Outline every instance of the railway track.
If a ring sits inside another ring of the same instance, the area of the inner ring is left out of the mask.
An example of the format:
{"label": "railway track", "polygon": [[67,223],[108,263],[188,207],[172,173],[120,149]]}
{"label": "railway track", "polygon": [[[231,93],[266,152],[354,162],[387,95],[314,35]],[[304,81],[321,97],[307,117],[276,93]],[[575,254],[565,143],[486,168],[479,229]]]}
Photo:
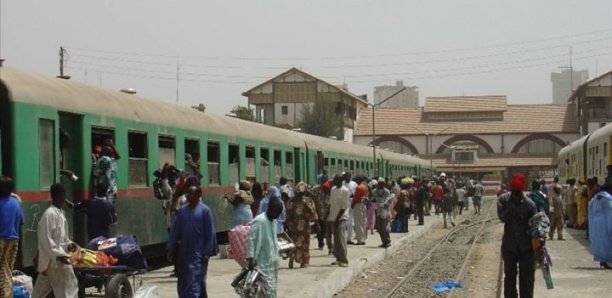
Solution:
{"label": "railway track", "polygon": [[[461,281],[464,276],[471,257],[477,246],[479,240],[485,231],[490,222],[497,220],[497,217],[492,215],[493,210],[495,210],[496,200],[488,200],[484,215],[484,219],[480,219],[475,215],[471,215],[466,218],[443,237],[415,264],[411,268],[383,297],[388,298],[395,297],[416,296],[418,297],[429,296],[433,293],[431,287],[434,283],[448,280]],[[440,296],[452,297],[456,296],[457,292],[453,289],[450,291]]]}

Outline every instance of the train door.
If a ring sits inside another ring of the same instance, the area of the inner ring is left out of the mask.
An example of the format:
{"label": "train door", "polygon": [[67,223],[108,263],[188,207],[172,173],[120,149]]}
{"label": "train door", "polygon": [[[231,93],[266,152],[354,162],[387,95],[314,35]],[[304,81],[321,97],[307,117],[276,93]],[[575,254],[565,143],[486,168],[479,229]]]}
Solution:
{"label": "train door", "polygon": [[[59,183],[65,187],[66,191],[66,198],[68,202],[68,206],[81,202],[88,194],[88,188],[85,182],[89,173],[85,174],[84,156],[83,119],[82,115],[60,112],[59,115],[59,173]],[[85,228],[86,224],[86,218],[84,214],[77,214],[73,212],[65,212],[69,224],[72,228],[72,239],[80,245],[87,245],[87,236]]]}
{"label": "train door", "polygon": [[7,88],[4,83],[0,80],[0,174],[4,175],[8,175],[12,176],[11,168],[10,168],[12,160],[10,157],[11,156],[10,141],[11,133],[10,124],[12,118],[10,114],[10,108],[9,93]]}

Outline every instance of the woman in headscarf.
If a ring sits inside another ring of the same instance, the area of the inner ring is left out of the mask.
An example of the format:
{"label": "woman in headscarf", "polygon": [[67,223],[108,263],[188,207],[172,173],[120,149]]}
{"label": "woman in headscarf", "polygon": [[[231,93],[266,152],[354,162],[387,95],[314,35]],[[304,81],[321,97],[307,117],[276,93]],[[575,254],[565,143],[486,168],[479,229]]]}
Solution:
{"label": "woman in headscarf", "polygon": [[601,189],[601,191],[594,196],[589,203],[588,216],[589,225],[588,226],[590,238],[590,249],[591,253],[594,257],[594,260],[599,262],[601,268],[612,269],[612,195],[609,194],[610,189],[610,185],[605,184]]}
{"label": "woman in headscarf", "polygon": [[248,223],[253,219],[253,215],[250,206],[254,201],[250,191],[251,186],[249,181],[244,180],[239,182],[239,190],[234,194],[234,198],[230,201],[234,207],[232,214],[231,224],[232,228],[239,225]]}
{"label": "woman in headscarf", "polygon": [[[276,198],[281,199],[281,194],[279,190],[276,186],[271,186],[268,190],[267,195],[261,200],[258,215],[264,213],[268,210],[269,202],[272,197]],[[280,233],[284,232],[284,224],[286,216],[286,208],[283,202],[283,208],[281,214],[276,218],[277,224],[277,232]]]}
{"label": "woman in headscarf", "polygon": [[300,268],[304,268],[308,266],[310,257],[309,253],[310,241],[310,234],[311,230],[310,226],[310,222],[317,222],[317,215],[315,205],[311,195],[307,190],[307,185],[303,182],[297,183],[295,196],[288,201],[287,208],[287,214],[286,225],[289,236],[293,241],[295,245],[295,248],[289,261],[289,268],[293,268],[294,260],[301,264]]}

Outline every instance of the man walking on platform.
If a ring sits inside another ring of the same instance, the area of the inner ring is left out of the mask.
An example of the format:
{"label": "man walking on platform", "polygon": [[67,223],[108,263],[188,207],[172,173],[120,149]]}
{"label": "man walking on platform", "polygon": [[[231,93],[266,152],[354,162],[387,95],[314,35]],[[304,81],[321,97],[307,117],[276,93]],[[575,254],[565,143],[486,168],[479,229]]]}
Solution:
{"label": "man walking on platform", "polygon": [[57,183],[52,185],[50,190],[52,200],[51,204],[43,214],[38,224],[37,233],[38,231],[38,262],[37,267],[38,277],[35,284],[32,295],[33,298],[42,298],[47,297],[51,292],[56,297],[63,297],[72,298],[77,297],[78,291],[78,283],[72,267],[69,260],[69,256],[67,252],[67,247],[71,242],[68,236],[68,224],[62,210],[66,196],[66,190],[61,184]]}
{"label": "man walking on platform", "polygon": [[429,190],[428,186],[429,182],[426,178],[420,184],[418,189],[416,201],[416,213],[418,220],[418,225],[424,225],[424,209],[427,202],[429,198]]}
{"label": "man walking on platform", "polygon": [[502,256],[504,263],[504,296],[509,298],[518,297],[516,286],[517,274],[519,275],[519,279],[520,297],[533,297],[534,279],[535,266],[534,261],[534,251],[532,245],[532,240],[530,232],[529,221],[536,213],[536,207],[534,202],[523,194],[525,187],[525,175],[518,173],[512,177],[511,186],[511,191],[502,195],[498,198],[497,207],[498,217],[504,224],[504,232],[502,240]]}
{"label": "man walking on platform", "polygon": [[[179,297],[207,297],[206,284],[206,280],[209,257],[217,255],[218,251],[213,215],[209,208],[201,202],[201,189],[196,186],[190,186],[187,190],[187,196],[188,204],[180,208],[173,223],[167,245],[167,258],[170,263],[173,259],[173,255],[178,253],[178,276],[177,289]],[[179,251],[176,251],[176,246],[180,240]]]}
{"label": "man walking on platform", "polygon": [[385,179],[381,177],[378,179],[377,188],[373,192],[373,197],[377,205],[377,215],[376,222],[377,230],[380,236],[382,244],[379,247],[385,248],[390,247],[390,241],[391,243],[389,232],[390,232],[390,228],[389,224],[390,220],[390,205],[393,198],[390,192],[386,187]]}
{"label": "man walking on platform", "polygon": [[331,264],[334,265],[338,265],[341,267],[348,267],[347,248],[347,237],[346,222],[349,217],[350,201],[349,203],[350,192],[346,187],[342,185],[342,176],[336,175],[333,180],[333,186],[330,192],[330,211],[327,220],[333,229],[333,251],[336,261]]}
{"label": "man walking on platform", "polygon": [[357,241],[356,245],[365,245],[365,240],[367,236],[366,225],[366,209],[364,201],[367,200],[368,194],[368,188],[365,177],[361,176],[356,176],[355,181],[358,185],[353,196],[352,204],[355,234],[355,237]]}
{"label": "man walking on platform", "polygon": [[475,214],[480,214],[481,205],[483,192],[484,192],[484,188],[481,182],[482,181],[477,181],[475,186],[474,187],[473,205],[475,210]]}
{"label": "man walking on platform", "polygon": [[347,244],[352,245],[356,243],[352,241],[354,232],[354,211],[352,207],[352,200],[358,185],[355,181],[352,180],[352,174],[349,172],[345,172],[342,177],[343,179],[343,184],[349,191],[350,195],[350,199],[349,203],[351,207],[349,211],[349,216],[347,222],[347,240],[348,238]]}

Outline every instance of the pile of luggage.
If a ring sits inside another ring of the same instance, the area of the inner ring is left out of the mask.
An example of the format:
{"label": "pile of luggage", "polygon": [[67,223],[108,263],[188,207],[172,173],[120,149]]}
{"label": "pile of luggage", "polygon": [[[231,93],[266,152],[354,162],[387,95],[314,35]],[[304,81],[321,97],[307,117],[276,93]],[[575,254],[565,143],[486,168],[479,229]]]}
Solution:
{"label": "pile of luggage", "polygon": [[109,257],[108,262],[105,266],[116,265],[127,266],[136,269],[140,269],[144,270],[147,269],[147,264],[136,238],[134,235],[118,235],[112,238],[98,237],[91,240],[87,246],[87,250],[93,251],[97,254],[98,258],[96,261],[100,260],[103,264],[106,259],[100,253],[100,252]]}

